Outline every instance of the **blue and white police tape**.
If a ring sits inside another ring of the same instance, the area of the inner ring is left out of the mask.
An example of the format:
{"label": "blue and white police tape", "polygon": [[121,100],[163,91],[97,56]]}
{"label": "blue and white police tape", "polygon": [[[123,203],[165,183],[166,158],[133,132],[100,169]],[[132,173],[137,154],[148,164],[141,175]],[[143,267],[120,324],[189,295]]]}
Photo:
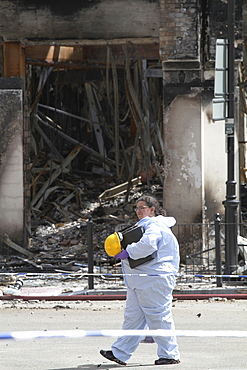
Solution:
{"label": "blue and white police tape", "polygon": [[[215,275],[199,274],[179,274],[169,273],[163,272],[165,273],[151,274],[142,274],[144,273],[138,274],[108,274],[110,273],[104,274],[92,274],[90,275],[111,276],[153,276],[155,277],[165,275],[173,275],[177,278],[185,278],[190,277],[190,278],[194,277],[205,278],[247,278],[247,275],[219,275],[213,274]],[[85,273],[84,275],[88,276],[89,274]]]}
{"label": "blue and white police tape", "polygon": [[0,340],[28,340],[33,339],[56,338],[72,338],[95,337],[108,337],[131,336],[139,336],[143,337],[147,336],[158,337],[170,337],[172,336],[183,337],[238,337],[247,338],[247,331],[231,330],[219,330],[215,331],[205,330],[164,330],[161,329],[157,330],[90,330],[68,330],[40,331],[20,331],[6,332],[0,333]]}
{"label": "blue and white police tape", "polygon": [[31,273],[33,274],[27,273],[0,273],[0,277],[2,275],[9,275],[18,276],[23,275],[21,276],[26,276],[27,279],[32,277],[33,276],[45,276],[43,277],[52,276],[65,275],[80,277],[94,276],[97,277],[97,276],[102,277],[102,276],[109,277],[136,276],[153,276],[155,277],[165,275],[173,275],[177,278],[195,278],[193,277],[202,278],[247,278],[247,275],[227,274],[229,275],[223,274],[176,274],[172,273],[164,272],[153,274],[148,274],[140,273],[142,274],[135,273],[131,274],[121,273],[99,273],[77,272],[63,272],[59,270],[56,271],[58,272],[52,273]]}

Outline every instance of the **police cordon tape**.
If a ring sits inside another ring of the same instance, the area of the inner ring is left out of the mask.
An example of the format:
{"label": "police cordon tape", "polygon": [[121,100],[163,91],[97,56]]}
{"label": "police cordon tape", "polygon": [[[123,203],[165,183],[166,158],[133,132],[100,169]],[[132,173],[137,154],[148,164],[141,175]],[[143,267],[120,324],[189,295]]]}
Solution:
{"label": "police cordon tape", "polygon": [[221,330],[214,331],[204,330],[161,330],[163,329],[155,330],[151,330],[146,330],[87,330],[89,331],[81,330],[68,330],[40,331],[16,331],[10,332],[0,333],[0,340],[27,340],[34,339],[57,338],[72,338],[95,337],[108,337],[131,336],[139,336],[146,337],[144,336],[161,337],[169,337],[173,336],[182,337],[230,337],[247,338],[247,331]]}
{"label": "police cordon tape", "polygon": [[228,278],[247,278],[247,275],[211,275],[193,274],[180,274],[168,273],[164,272],[166,273],[152,274],[142,274],[144,273],[138,274],[110,274],[106,273],[96,274],[91,274],[85,273],[83,274],[87,276],[91,275],[110,276],[153,276],[155,277],[165,275],[173,275],[177,278],[186,277],[191,277],[210,278],[219,278],[223,277]]}
{"label": "police cordon tape", "polygon": [[111,277],[132,276],[153,276],[155,277],[165,275],[173,275],[177,278],[185,278],[189,277],[190,278],[194,277],[205,278],[247,278],[247,275],[242,275],[232,274],[228,275],[222,274],[178,274],[163,272],[164,273],[150,274],[146,274],[142,273],[140,274],[112,273],[99,273],[77,272],[70,272],[58,270],[57,269],[55,273],[44,272],[32,273],[0,273],[0,277],[2,275],[10,275],[14,276],[18,275],[23,276],[23,275],[34,276],[46,275],[51,276],[56,276],[59,274],[63,275],[78,276],[78,275],[81,277],[86,276],[84,277],[91,276],[104,276]]}

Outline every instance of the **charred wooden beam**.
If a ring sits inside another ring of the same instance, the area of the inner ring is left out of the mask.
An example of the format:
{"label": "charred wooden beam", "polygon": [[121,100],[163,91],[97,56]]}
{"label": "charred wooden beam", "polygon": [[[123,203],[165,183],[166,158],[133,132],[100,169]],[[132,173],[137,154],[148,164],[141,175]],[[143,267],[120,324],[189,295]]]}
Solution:
{"label": "charred wooden beam", "polygon": [[35,122],[34,126],[37,131],[46,143],[51,150],[52,155],[57,159],[59,160],[63,160],[64,159],[63,157],[47,136],[43,130],[41,128],[38,123]]}
{"label": "charred wooden beam", "polygon": [[[99,199],[105,199],[110,198],[116,195],[118,195],[128,190],[129,182],[126,182],[124,183],[112,188],[105,191],[100,195],[99,194]],[[130,181],[131,185],[131,187],[139,185],[141,185],[141,177],[140,177],[133,179]]]}
{"label": "charred wooden beam", "polygon": [[47,65],[58,66],[62,66],[66,64],[69,67],[77,67],[84,64],[97,63],[105,64],[107,59],[107,46],[111,46],[114,57],[117,63],[124,61],[125,57],[122,47],[122,45],[126,45],[130,59],[147,59],[152,60],[159,59],[159,39],[150,37],[151,38],[128,38],[109,40],[78,40],[72,41],[64,40],[40,41],[22,40],[22,46],[28,64],[35,64],[46,63]]}
{"label": "charred wooden beam", "polygon": [[[82,148],[81,146],[77,145],[65,159],[61,164],[53,173],[51,176],[42,187],[38,192],[31,202],[31,206],[35,206],[36,204],[50,186],[61,173],[63,170],[63,169],[67,167],[71,162],[78,154]],[[40,208],[38,207],[36,206],[36,208]]]}
{"label": "charred wooden beam", "polygon": [[108,158],[105,158],[95,151],[87,146],[72,138],[64,133],[58,129],[54,127],[47,122],[43,120],[38,116],[40,115],[36,115],[37,119],[41,122],[46,126],[54,130],[57,134],[70,142],[75,145],[79,145],[82,149],[84,151],[89,154],[94,158],[98,160],[102,163],[105,163],[112,167],[115,167],[116,165],[114,161]]}
{"label": "charred wooden beam", "polygon": [[88,100],[91,118],[91,122],[93,123],[94,131],[99,150],[99,151],[102,156],[103,157],[107,157],[106,151],[105,150],[104,141],[102,133],[102,130],[99,123],[99,116],[97,106],[99,103],[96,96],[93,91],[92,86],[90,83],[85,83],[85,87]]}
{"label": "charred wooden beam", "polygon": [[11,248],[18,252],[27,256],[31,258],[34,256],[33,253],[30,252],[22,247],[18,245],[12,241],[11,240],[7,234],[5,232],[3,239],[4,243]]}
{"label": "charred wooden beam", "polygon": [[50,106],[39,103],[38,106],[39,107],[41,107],[55,112],[58,113],[69,116],[70,117],[83,121],[87,122],[91,122],[91,120],[86,118],[81,117],[77,115],[72,114],[63,110],[58,109]]}

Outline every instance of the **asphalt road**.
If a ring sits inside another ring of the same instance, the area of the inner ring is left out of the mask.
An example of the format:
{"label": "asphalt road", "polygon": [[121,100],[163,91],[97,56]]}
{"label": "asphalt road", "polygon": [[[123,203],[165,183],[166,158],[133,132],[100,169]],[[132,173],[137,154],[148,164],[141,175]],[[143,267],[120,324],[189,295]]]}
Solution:
{"label": "asphalt road", "polygon": [[[54,302],[42,302],[34,301],[30,302],[0,301],[0,332],[48,330],[88,330],[121,329],[123,314],[124,301],[106,301]],[[86,337],[82,338],[57,338],[14,340],[0,340],[0,370],[73,370],[80,369],[89,370],[100,369],[104,370],[124,367],[104,359],[99,353],[99,349],[110,349],[111,343],[116,339],[109,337]],[[247,370],[247,338],[220,337],[190,337],[179,336],[178,340],[181,357],[181,363],[177,365],[169,365],[168,369],[189,370],[214,370],[218,369],[231,370]],[[247,300],[227,301],[223,299],[218,301],[213,299],[202,301],[174,301],[173,314],[177,330],[247,330]],[[156,344],[141,343],[129,362],[126,368],[142,370],[158,369],[153,363],[156,358]]]}

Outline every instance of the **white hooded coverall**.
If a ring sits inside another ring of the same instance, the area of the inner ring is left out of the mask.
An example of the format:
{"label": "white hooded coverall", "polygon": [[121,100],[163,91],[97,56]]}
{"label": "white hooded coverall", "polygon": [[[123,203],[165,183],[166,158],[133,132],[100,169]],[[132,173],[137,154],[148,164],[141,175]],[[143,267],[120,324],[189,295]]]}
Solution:
{"label": "white hooded coverall", "polygon": [[[145,276],[124,276],[127,292],[124,316],[122,330],[144,330],[148,328],[152,330],[160,329],[171,330],[175,329],[171,311],[172,299],[172,292],[175,286],[175,275],[177,274],[179,266],[179,246],[176,238],[170,229],[176,222],[175,218],[171,217],[165,217],[160,215],[155,217],[145,217],[136,224],[143,227],[144,233],[141,239],[138,242],[127,245],[126,249],[132,259],[138,259],[153,254],[154,259],[150,261],[131,269],[129,265],[128,259],[122,260],[122,266],[123,274],[148,274]],[[124,362],[128,361],[144,336],[121,336],[113,344],[111,349],[115,357]],[[157,354],[159,358],[173,359],[179,360],[179,352],[176,337],[153,337],[158,346]]]}

